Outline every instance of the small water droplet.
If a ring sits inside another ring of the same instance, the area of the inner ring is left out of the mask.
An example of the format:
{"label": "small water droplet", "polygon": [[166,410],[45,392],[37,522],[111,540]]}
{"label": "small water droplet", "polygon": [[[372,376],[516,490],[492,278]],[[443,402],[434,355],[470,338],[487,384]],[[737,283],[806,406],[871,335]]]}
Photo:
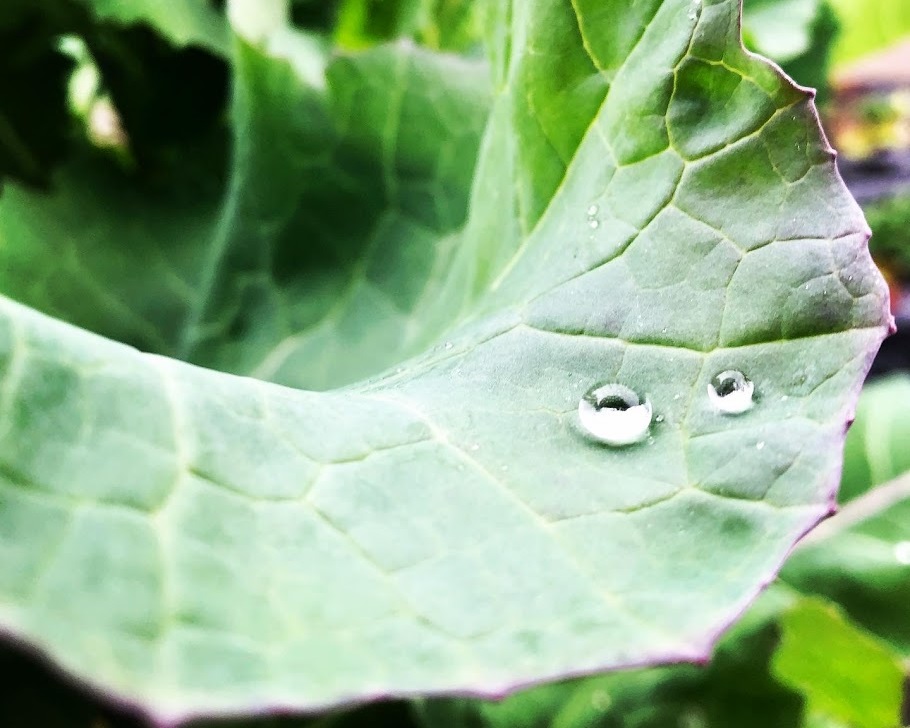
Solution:
{"label": "small water droplet", "polygon": [[503,472],[508,471],[509,468],[508,465],[503,465],[502,464],[501,469]]}
{"label": "small water droplet", "polygon": [[454,346],[455,345],[451,342],[446,342],[444,346],[445,349],[447,350],[451,350]]}
{"label": "small water droplet", "polygon": [[789,398],[789,396],[787,395],[782,395],[781,397],[781,401],[787,401]]}
{"label": "small water droplet", "polygon": [[587,214],[592,217],[598,214],[599,210],[599,209],[598,205],[594,204],[592,204],[588,209]]}
{"label": "small water droplet", "polygon": [[664,421],[664,417],[663,415],[659,415],[655,417],[655,422],[660,423],[661,423]]}
{"label": "small water droplet", "polygon": [[708,395],[713,406],[723,414],[740,414],[750,409],[753,405],[754,384],[740,372],[736,370],[728,370],[717,374],[707,386]]}
{"label": "small water droplet", "polygon": [[678,393],[674,395],[673,400],[676,401],[680,399],[681,398],[681,394]]}
{"label": "small water droplet", "polygon": [[480,449],[480,445],[476,443],[470,446],[470,451],[474,452],[478,451]]}
{"label": "small water droplet", "polygon": [[910,565],[910,541],[901,541],[894,545],[894,556],[898,563],[902,565]]}
{"label": "small water droplet", "polygon": [[400,374],[404,372],[405,371],[403,367],[399,367],[395,370],[396,372],[396,374]]}
{"label": "small water droplet", "polygon": [[590,220],[589,225],[591,229],[597,229],[599,226],[599,221],[595,219],[591,219],[593,220]]}
{"label": "small water droplet", "polygon": [[639,442],[647,436],[652,418],[652,408],[650,402],[642,400],[633,390],[620,384],[608,383],[593,387],[581,398],[578,408],[579,419],[585,430],[596,440],[612,446],[623,446]]}
{"label": "small water droplet", "polygon": [[761,441],[756,444],[756,449],[759,450],[763,450],[765,446],[765,441]]}

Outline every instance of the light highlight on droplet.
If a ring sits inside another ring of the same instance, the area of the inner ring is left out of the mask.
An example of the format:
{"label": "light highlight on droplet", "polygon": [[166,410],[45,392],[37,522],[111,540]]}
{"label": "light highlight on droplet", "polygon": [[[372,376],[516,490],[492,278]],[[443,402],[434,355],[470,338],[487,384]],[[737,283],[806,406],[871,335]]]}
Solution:
{"label": "light highlight on droplet", "polygon": [[620,384],[610,383],[594,386],[581,398],[578,408],[578,414],[581,425],[591,437],[605,444],[618,447],[629,445],[639,442],[647,436],[652,418],[652,408],[650,402],[644,401],[631,389]]}
{"label": "light highlight on droplet", "polygon": [[724,414],[740,414],[750,409],[753,405],[754,384],[740,372],[736,370],[727,370],[716,375],[707,386],[708,397],[715,409]]}

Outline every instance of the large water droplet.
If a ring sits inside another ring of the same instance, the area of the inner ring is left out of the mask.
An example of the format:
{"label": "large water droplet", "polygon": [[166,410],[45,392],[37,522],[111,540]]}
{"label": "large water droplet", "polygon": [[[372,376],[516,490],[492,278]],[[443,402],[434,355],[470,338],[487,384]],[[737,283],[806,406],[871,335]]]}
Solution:
{"label": "large water droplet", "polygon": [[652,417],[652,408],[649,401],[642,402],[640,398],[632,389],[619,384],[611,383],[594,386],[580,399],[578,413],[581,424],[590,435],[599,441],[612,446],[620,446],[629,445],[643,440],[648,433]]}
{"label": "large water droplet", "polygon": [[902,565],[910,565],[910,541],[901,541],[894,545],[894,558]]}
{"label": "large water droplet", "polygon": [[727,370],[716,375],[709,384],[707,388],[710,401],[717,410],[724,414],[740,414],[750,409],[753,405],[754,384],[740,372],[736,370]]}

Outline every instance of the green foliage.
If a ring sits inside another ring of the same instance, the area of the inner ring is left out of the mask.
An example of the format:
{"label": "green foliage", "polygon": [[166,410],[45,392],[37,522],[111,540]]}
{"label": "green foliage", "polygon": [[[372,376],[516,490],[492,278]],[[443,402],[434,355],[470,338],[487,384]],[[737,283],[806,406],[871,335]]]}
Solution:
{"label": "green foliage", "polygon": [[843,503],[851,500],[910,471],[910,456],[905,445],[910,434],[910,418],[906,415],[910,404],[910,377],[903,375],[893,375],[866,388],[859,402],[855,422],[848,434],[845,450],[845,463],[839,500]]}
{"label": "green foliage", "polygon": [[107,20],[124,25],[132,25],[139,22],[149,24],[164,37],[179,45],[196,45],[219,55],[226,56],[230,53],[230,32],[225,18],[206,0],[169,0],[165,3],[158,0],[76,0],[92,10],[99,20]]}
{"label": "green foliage", "polygon": [[398,2],[387,2],[383,0],[345,0],[340,4],[335,36],[336,41],[343,47],[358,48],[370,45],[379,41],[410,37],[430,48],[466,51],[478,45],[482,34],[480,4],[475,0],[402,0]]}
{"label": "green foliage", "polygon": [[805,694],[809,711],[834,719],[838,723],[859,728],[892,728],[899,724],[904,673],[898,656],[890,649],[852,625],[835,610],[823,602],[806,599],[785,613],[781,619],[782,639],[773,661],[773,672],[781,681]]}
{"label": "green foliage", "polygon": [[744,36],[748,44],[759,52],[781,63],[785,63],[806,53],[813,43],[812,32],[814,23],[825,4],[822,0],[749,0],[744,3],[743,14]]}
{"label": "green foliage", "polygon": [[763,596],[756,606],[720,643],[709,666],[684,665],[614,673],[545,686],[520,693],[499,703],[483,703],[476,701],[425,701],[417,705],[417,713],[424,728],[510,728],[516,726],[527,728],[679,728],[696,725],[705,728],[757,728],[800,725],[804,710],[800,694],[782,685],[770,672],[771,659],[779,641],[776,618],[798,600],[786,590],[777,587]]}
{"label": "green foliage", "polygon": [[[845,426],[867,366],[887,327],[886,290],[867,253],[863,218],[840,184],[810,100],[738,41],[738,2],[446,2],[313,4],[235,0],[224,13],[213,3],[69,2],[55,33],[80,36],[124,127],[118,155],[94,147],[76,120],[63,115],[71,149],[44,192],[10,181],[0,199],[0,345],[0,557],[0,624],[84,681],[165,721],[272,709],[323,710],[380,696],[498,695],[519,685],[601,670],[707,658],[718,635],[773,576],[798,537],[827,513],[836,483]],[[421,702],[424,720],[577,726],[596,720],[666,726],[667,716],[741,726],[762,705],[765,720],[799,720],[803,699],[769,673],[781,606],[771,596],[768,614],[739,625],[709,669],[687,666],[613,674],[546,688],[501,704]],[[649,440],[612,450],[586,437],[574,412],[590,385],[619,380],[647,398],[655,413]],[[755,407],[738,417],[719,414],[707,392],[714,374],[739,369],[755,382]],[[38,166],[47,178],[59,148]],[[49,75],[58,102],[64,76]]]}
{"label": "green foliage", "polygon": [[902,0],[828,0],[831,4],[840,20],[842,30],[835,45],[834,56],[835,65],[842,65],[883,49],[902,40],[910,39],[910,6]]}
{"label": "green foliage", "polygon": [[865,213],[870,226],[875,232],[870,244],[877,260],[884,264],[901,280],[910,279],[910,193],[887,198],[866,206]]}

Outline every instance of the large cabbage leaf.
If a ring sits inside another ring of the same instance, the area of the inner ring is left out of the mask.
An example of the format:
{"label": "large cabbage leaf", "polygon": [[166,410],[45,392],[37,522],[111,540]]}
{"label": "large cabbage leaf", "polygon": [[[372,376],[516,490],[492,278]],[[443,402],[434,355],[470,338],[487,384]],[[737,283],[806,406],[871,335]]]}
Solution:
{"label": "large cabbage leaf", "polygon": [[[0,622],[82,679],[169,722],[191,715],[281,709],[312,710],[381,696],[453,693],[499,695],[519,685],[610,668],[706,658],[717,636],[772,577],[797,538],[831,511],[845,432],[861,381],[888,325],[885,286],[868,257],[864,219],[840,181],[809,96],[740,45],[738,2],[541,0],[489,5],[490,76],[478,62],[397,46],[329,59],[320,41],[287,28],[280,2],[233,4],[234,162],[222,205],[206,192],[169,201],[108,177],[62,172],[50,196],[10,186],[0,203],[2,290],[33,307],[143,348],[148,354],[5,299],[0,306],[0,502]],[[612,449],[588,438],[575,417],[579,401],[592,384],[626,385],[654,407],[649,439]],[[707,392],[714,375],[732,368],[755,383],[755,407],[735,417],[718,412]]]}

